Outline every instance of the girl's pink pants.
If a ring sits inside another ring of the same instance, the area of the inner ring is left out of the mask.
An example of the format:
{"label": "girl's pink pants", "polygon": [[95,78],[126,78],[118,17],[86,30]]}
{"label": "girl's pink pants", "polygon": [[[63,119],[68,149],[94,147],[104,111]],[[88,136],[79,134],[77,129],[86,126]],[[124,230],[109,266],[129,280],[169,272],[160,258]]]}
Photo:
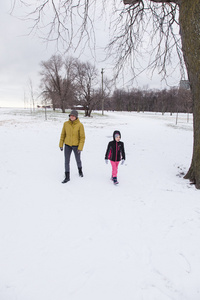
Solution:
{"label": "girl's pink pants", "polygon": [[112,175],[113,177],[117,177],[118,168],[119,162],[120,161],[109,161],[111,162],[112,170]]}

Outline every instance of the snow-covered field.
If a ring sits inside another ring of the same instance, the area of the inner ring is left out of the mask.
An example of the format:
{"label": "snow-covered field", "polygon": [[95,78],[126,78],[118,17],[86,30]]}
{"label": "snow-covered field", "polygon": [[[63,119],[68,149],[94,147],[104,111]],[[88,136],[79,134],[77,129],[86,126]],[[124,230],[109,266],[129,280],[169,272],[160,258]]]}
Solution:
{"label": "snow-covered field", "polygon": [[[176,300],[200,300],[200,192],[180,175],[189,168],[192,152],[192,119],[187,123],[186,115],[180,115],[178,125],[175,125],[175,116],[147,113],[106,113],[104,117],[97,113],[91,118],[79,117],[85,126],[86,141],[82,157],[84,177],[79,179],[73,153],[71,163],[71,182],[61,185],[64,173],[64,157],[58,146],[62,126],[69,114],[48,112],[48,120],[44,121],[44,112],[31,113],[26,110],[0,108],[0,115],[0,232],[0,300]],[[115,129],[120,130],[125,147],[127,158],[125,165],[119,167],[119,186],[114,186],[110,180],[111,167],[104,162],[105,151]]]}

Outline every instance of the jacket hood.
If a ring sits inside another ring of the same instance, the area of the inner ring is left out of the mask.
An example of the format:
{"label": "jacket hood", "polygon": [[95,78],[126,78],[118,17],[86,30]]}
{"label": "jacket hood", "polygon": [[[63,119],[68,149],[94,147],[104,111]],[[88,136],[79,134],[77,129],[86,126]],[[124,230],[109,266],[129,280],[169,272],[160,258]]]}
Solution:
{"label": "jacket hood", "polygon": [[121,139],[121,134],[119,130],[115,130],[113,133],[113,140],[115,140],[115,134],[119,134]]}

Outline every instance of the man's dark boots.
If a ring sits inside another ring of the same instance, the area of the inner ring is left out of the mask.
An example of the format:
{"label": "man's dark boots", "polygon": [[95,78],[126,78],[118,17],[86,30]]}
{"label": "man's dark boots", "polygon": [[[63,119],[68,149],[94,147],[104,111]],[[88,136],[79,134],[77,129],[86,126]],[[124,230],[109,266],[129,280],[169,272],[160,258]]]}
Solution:
{"label": "man's dark boots", "polygon": [[61,182],[64,183],[68,183],[66,182],[70,181],[70,173],[69,172],[65,172],[65,179]]}
{"label": "man's dark boots", "polygon": [[80,178],[81,177],[83,177],[82,167],[80,168],[78,168]]}

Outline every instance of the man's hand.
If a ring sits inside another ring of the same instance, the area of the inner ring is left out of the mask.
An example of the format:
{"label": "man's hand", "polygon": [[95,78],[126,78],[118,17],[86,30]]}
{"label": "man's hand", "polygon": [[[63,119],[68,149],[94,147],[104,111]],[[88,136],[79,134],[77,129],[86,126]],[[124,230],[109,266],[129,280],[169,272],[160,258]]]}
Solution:
{"label": "man's hand", "polygon": [[60,150],[63,151],[63,147],[60,147]]}

